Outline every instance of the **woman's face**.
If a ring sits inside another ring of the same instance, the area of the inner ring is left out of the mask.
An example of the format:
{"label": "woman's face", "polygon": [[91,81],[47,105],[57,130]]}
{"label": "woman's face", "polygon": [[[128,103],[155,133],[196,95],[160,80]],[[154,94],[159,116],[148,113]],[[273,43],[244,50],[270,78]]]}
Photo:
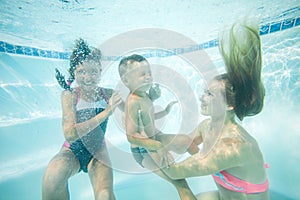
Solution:
{"label": "woman's face", "polygon": [[88,61],[86,61],[81,64],[78,65],[75,71],[75,79],[78,86],[84,90],[88,91],[96,88],[98,83],[100,82],[101,76],[101,64],[98,62]]}
{"label": "woman's face", "polygon": [[217,117],[223,117],[226,110],[226,103],[224,95],[223,96],[225,85],[221,82],[216,80],[212,80],[209,84],[207,88],[202,96],[200,100],[201,102],[201,113],[206,116]]}

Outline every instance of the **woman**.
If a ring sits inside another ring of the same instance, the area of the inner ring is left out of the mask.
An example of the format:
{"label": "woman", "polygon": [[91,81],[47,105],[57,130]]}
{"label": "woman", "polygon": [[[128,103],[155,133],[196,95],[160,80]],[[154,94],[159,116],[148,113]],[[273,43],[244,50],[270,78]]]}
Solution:
{"label": "woman", "polygon": [[191,135],[196,143],[204,145],[201,152],[188,158],[182,162],[170,166],[170,168],[165,168],[164,172],[174,179],[180,179],[199,176],[212,175],[219,191],[198,194],[197,199],[248,200],[264,200],[269,199],[268,181],[263,157],[256,140],[236,121],[245,119],[244,117],[256,115],[262,110],[265,92],[261,78],[262,57],[261,52],[261,45],[258,27],[245,23],[242,24],[236,24],[231,27],[228,37],[229,41],[226,41],[224,36],[220,41],[220,51],[225,62],[227,73],[215,77],[208,85],[208,87],[201,99],[201,114],[211,117],[199,125]]}
{"label": "woman", "polygon": [[[100,50],[89,47],[84,40],[80,39],[76,41],[76,45],[70,57],[70,67],[69,69],[70,77],[67,82],[56,68],[56,77],[59,83],[64,90],[61,95],[62,107],[62,120],[65,142],[60,150],[49,163],[43,178],[42,195],[42,200],[53,199],[69,199],[68,184],[68,179],[82,170],[88,174],[93,188],[95,199],[110,200],[115,199],[113,191],[113,175],[107,150],[104,137],[108,118],[114,110],[122,101],[121,96],[110,89],[103,88],[98,86],[100,80],[101,70],[101,54]],[[77,86],[72,89],[71,85],[74,80]]]}

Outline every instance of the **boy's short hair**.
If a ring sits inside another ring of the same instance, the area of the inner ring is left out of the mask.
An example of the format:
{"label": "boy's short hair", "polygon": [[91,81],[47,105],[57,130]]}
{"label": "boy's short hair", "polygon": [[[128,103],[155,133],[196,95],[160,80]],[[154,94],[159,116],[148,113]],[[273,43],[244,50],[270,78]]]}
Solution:
{"label": "boy's short hair", "polygon": [[126,73],[127,73],[130,68],[130,65],[135,62],[141,62],[145,61],[148,62],[146,58],[142,56],[137,54],[133,54],[133,55],[122,58],[119,64],[119,69],[118,67],[120,77],[121,77]]}

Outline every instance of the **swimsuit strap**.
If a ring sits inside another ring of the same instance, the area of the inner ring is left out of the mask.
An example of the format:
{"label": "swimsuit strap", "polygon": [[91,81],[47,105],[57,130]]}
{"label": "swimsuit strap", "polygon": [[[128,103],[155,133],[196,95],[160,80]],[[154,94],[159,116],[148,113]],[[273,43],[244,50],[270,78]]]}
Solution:
{"label": "swimsuit strap", "polygon": [[105,100],[108,105],[109,101],[109,100],[106,96],[104,92],[103,88],[100,88],[101,95],[104,100]]}
{"label": "swimsuit strap", "polygon": [[212,175],[215,181],[222,186],[227,189],[232,191],[244,193],[249,194],[257,193],[261,193],[267,191],[268,189],[269,184],[268,180],[261,184],[254,184],[240,179],[232,175],[225,171],[221,171]]}
{"label": "swimsuit strap", "polygon": [[75,89],[76,96],[77,94],[76,104],[74,105],[77,105],[78,101],[79,103],[80,97],[80,92],[77,86]]}

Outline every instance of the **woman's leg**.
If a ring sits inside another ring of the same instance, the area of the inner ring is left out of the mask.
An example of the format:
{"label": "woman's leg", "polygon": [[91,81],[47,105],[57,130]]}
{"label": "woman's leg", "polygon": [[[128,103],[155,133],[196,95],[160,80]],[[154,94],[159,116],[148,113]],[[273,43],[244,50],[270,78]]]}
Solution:
{"label": "woman's leg", "polygon": [[115,198],[113,190],[113,172],[111,167],[111,163],[109,157],[106,146],[105,145],[100,153],[100,154],[94,157],[89,164],[88,168],[88,172],[93,189],[94,190],[95,200],[115,200]]}
{"label": "woman's leg", "polygon": [[212,191],[210,192],[201,193],[197,195],[196,194],[197,200],[218,200],[220,199],[218,191]]}
{"label": "woman's leg", "polygon": [[44,174],[42,182],[42,200],[68,200],[69,198],[68,183],[68,179],[73,175],[79,171],[80,166],[79,162],[75,156],[72,151],[64,147],[63,146],[59,153],[54,156],[49,163]]}

